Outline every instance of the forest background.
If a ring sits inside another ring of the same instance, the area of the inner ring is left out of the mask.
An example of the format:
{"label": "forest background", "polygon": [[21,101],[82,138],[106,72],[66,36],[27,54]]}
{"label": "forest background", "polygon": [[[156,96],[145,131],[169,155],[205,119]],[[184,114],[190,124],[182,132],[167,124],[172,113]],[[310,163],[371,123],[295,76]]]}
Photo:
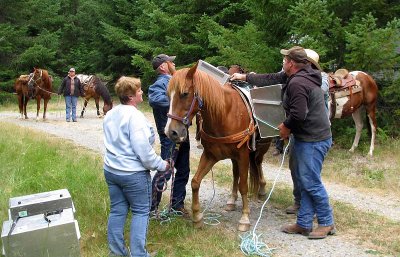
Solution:
{"label": "forest background", "polygon": [[[156,76],[151,66],[151,58],[160,53],[177,56],[175,61],[178,68],[192,65],[201,58],[215,65],[226,65],[239,64],[247,70],[259,73],[276,72],[281,69],[282,57],[278,50],[296,45],[313,49],[319,53],[322,68],[329,73],[339,68],[364,71],[373,75],[379,86],[378,119],[378,141],[396,137],[400,135],[400,33],[400,2],[396,0],[269,0],[131,0],[0,0],[0,104],[16,100],[12,94],[14,81],[19,75],[31,73],[33,66],[47,69],[54,78],[53,91],[57,89],[70,67],[75,67],[78,73],[99,75],[113,93],[113,82],[123,74],[142,78],[142,87],[146,91]],[[351,119],[333,123],[334,132],[347,134],[354,130]]]}

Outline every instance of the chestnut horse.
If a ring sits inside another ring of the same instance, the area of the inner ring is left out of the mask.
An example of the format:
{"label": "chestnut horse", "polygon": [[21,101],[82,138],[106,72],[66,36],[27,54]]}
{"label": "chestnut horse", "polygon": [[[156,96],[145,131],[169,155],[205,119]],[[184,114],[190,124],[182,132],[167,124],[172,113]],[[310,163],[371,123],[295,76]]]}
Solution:
{"label": "chestnut horse", "polygon": [[17,78],[14,84],[14,88],[16,92],[18,99],[19,110],[20,114],[20,118],[23,119],[23,118],[28,119],[26,108],[27,104],[29,100],[32,95],[32,90],[30,93],[28,87],[29,75],[22,75],[18,78]]}
{"label": "chestnut horse", "polygon": [[[229,82],[222,87],[217,81],[207,74],[197,69],[197,63],[194,67],[181,69],[174,73],[169,83],[168,93],[171,101],[168,115],[169,117],[166,127],[166,134],[173,141],[177,143],[182,142],[187,136],[187,129],[196,113],[200,111],[202,116],[201,137],[201,142],[204,148],[196,173],[191,181],[192,191],[192,203],[193,221],[196,228],[203,225],[203,215],[200,211],[199,190],[202,179],[218,161],[231,158],[234,176],[232,192],[227,204],[227,210],[233,210],[238,196],[237,192],[238,186],[242,199],[243,207],[238,229],[243,232],[250,229],[248,194],[249,189],[252,196],[265,196],[265,181],[262,170],[262,160],[272,140],[268,139],[263,141],[256,139],[257,151],[250,151],[248,145],[250,136],[255,130],[251,112],[239,93]],[[249,167],[250,165],[250,183],[249,188],[247,184]]]}
{"label": "chestnut horse", "polygon": [[[362,114],[365,110],[368,118],[368,122],[370,125],[371,139],[369,153],[367,153],[371,156],[373,155],[374,145],[376,134],[377,123],[376,118],[376,109],[378,93],[378,87],[374,79],[366,73],[361,71],[355,71],[349,72],[343,68],[335,72],[335,75],[346,81],[351,76],[360,83],[361,92],[354,93],[344,98],[336,99],[336,105],[330,105],[334,111],[331,114],[331,118],[343,118],[352,115],[356,128],[356,134],[352,146],[348,151],[353,152],[357,148],[363,127],[363,119]],[[335,89],[330,88],[331,94]],[[338,110],[337,106],[341,106]]]}
{"label": "chestnut horse", "polygon": [[85,99],[84,104],[80,117],[83,118],[86,107],[90,99],[94,98],[96,106],[97,112],[97,116],[100,117],[101,115],[99,109],[99,101],[101,96],[104,102],[103,109],[103,113],[105,116],[107,112],[112,109],[113,105],[111,96],[107,88],[96,75],[88,75],[78,74],[77,76],[81,83],[83,87],[85,94],[83,98]]}
{"label": "chestnut horse", "polygon": [[52,79],[47,70],[42,69],[38,68],[34,68],[34,72],[29,75],[29,79],[28,84],[29,90],[32,90],[33,94],[32,98],[33,97],[36,98],[37,104],[37,112],[36,119],[39,120],[40,103],[42,98],[44,100],[44,104],[43,119],[44,121],[46,119],[46,115],[47,105],[50,99],[51,99],[52,89]]}

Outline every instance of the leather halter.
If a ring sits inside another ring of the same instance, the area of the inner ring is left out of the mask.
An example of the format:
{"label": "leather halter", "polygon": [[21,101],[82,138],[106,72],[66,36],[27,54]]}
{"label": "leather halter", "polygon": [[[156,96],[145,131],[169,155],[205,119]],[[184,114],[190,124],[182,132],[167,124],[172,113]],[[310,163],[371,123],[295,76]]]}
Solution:
{"label": "leather halter", "polygon": [[190,122],[189,118],[193,111],[195,103],[196,103],[197,100],[200,109],[201,109],[203,105],[203,101],[202,100],[198,95],[197,93],[194,93],[194,95],[190,108],[183,118],[176,115],[168,113],[167,116],[172,119],[180,121],[186,126],[190,126],[191,124],[191,120]]}

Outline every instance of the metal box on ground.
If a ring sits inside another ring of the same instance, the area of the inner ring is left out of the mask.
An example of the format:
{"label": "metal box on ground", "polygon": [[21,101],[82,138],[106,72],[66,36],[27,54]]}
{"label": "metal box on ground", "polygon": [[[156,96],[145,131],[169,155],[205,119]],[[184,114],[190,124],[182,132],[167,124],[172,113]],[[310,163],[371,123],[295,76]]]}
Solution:
{"label": "metal box on ground", "polygon": [[13,220],[17,217],[22,217],[31,216],[48,212],[70,208],[74,208],[70,193],[67,189],[58,190],[23,196],[18,197],[10,198],[9,203],[9,219]]}
{"label": "metal box on ground", "polygon": [[2,229],[1,236],[3,248],[3,254],[7,257],[20,257],[25,256],[40,257],[44,256],[49,257],[76,257],[80,256],[80,252],[79,241],[80,235],[78,223],[73,216],[75,211],[69,191],[65,189],[20,197],[10,198],[9,220],[4,222]]}
{"label": "metal box on ground", "polygon": [[253,114],[256,120],[262,138],[279,136],[279,131],[277,127],[285,120],[285,112],[282,105],[281,96],[281,91],[282,85],[278,84],[276,85],[268,86],[250,89],[250,93],[253,107]]}

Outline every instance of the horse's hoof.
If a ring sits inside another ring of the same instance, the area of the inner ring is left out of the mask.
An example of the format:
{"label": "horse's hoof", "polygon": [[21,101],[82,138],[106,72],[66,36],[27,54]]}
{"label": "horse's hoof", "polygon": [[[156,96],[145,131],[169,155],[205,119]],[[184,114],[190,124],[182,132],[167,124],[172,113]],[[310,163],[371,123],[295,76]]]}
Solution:
{"label": "horse's hoof", "polygon": [[202,228],[204,223],[203,224],[203,220],[202,220],[198,222],[194,222],[193,220],[193,227],[196,229],[201,229]]}
{"label": "horse's hoof", "polygon": [[267,194],[258,194],[258,200],[263,201],[265,201],[267,198]]}
{"label": "horse's hoof", "polygon": [[236,204],[226,204],[225,209],[227,211],[232,211],[236,210]]}
{"label": "horse's hoof", "polygon": [[250,230],[250,223],[239,223],[238,228],[239,231],[242,232],[246,232]]}

